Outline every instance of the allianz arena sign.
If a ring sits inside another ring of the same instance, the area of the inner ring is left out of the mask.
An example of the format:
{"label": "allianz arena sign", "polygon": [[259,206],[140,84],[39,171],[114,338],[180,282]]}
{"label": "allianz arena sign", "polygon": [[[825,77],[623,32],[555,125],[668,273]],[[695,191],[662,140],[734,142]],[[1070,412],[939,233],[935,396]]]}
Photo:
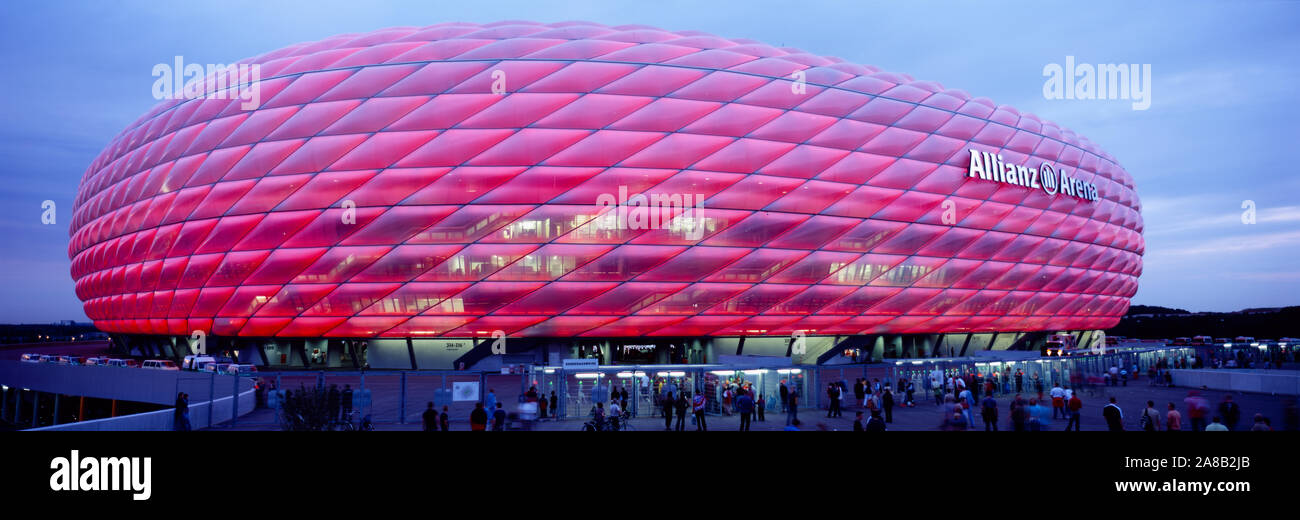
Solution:
{"label": "allianz arena sign", "polygon": [[967,176],[1037,189],[1041,189],[1049,195],[1066,195],[1088,201],[1096,201],[1099,197],[1096,185],[1067,175],[1063,171],[1058,175],[1055,168],[1049,162],[1044,162],[1037,168],[1031,168],[1024,165],[1016,165],[1005,162],[1002,156],[995,153],[982,152],[972,148],[970,152],[970,163]]}

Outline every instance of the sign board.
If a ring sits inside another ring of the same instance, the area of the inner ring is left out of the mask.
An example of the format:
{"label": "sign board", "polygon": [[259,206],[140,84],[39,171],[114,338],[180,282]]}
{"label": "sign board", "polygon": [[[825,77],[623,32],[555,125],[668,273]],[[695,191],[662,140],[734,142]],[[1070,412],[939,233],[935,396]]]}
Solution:
{"label": "sign board", "polygon": [[472,382],[452,382],[452,401],[479,401],[479,384],[476,380]]}
{"label": "sign board", "polygon": [[577,359],[563,359],[561,366],[566,370],[595,369],[599,367],[599,360],[592,358],[581,358]]}

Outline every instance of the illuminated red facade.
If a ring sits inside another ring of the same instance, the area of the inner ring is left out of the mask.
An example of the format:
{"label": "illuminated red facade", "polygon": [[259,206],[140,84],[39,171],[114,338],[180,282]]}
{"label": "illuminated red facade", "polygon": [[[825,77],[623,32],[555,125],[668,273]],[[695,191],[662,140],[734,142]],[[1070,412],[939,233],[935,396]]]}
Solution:
{"label": "illuminated red facade", "polygon": [[[506,22],[395,28],[298,44],[241,62],[260,64],[260,107],[244,111],[238,98],[163,101],[115,138],[86,171],[78,191],[69,252],[78,295],[97,326],[109,332],[188,335],[194,330],[250,337],[463,337],[495,331],[530,337],[860,334],[1102,329],[1117,323],[1137,288],[1143,249],[1141,210],[1132,179],[1114,159],[1085,139],[1051,122],[928,81],[754,41],[636,26]],[[1057,172],[1095,184],[1100,198],[1089,201],[967,175],[972,150],[999,153],[1008,164],[1052,163]],[[702,208],[678,208],[656,229],[632,229],[598,199],[625,195],[704,196]]]}

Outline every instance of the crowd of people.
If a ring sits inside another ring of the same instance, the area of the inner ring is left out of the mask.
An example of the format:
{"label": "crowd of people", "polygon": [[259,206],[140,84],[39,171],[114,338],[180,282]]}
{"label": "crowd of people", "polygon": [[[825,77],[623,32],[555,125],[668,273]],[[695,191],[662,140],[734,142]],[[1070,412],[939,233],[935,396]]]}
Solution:
{"label": "crowd of people", "polygon": [[[1230,394],[1225,395],[1214,410],[1200,390],[1191,390],[1183,401],[1182,412],[1176,403],[1169,402],[1164,412],[1157,410],[1154,400],[1147,400],[1144,407],[1137,411],[1137,429],[1144,431],[1230,431],[1247,429],[1253,431],[1270,431],[1274,429],[1272,422],[1265,414],[1255,413],[1250,425],[1242,425],[1242,410]],[[1007,405],[1006,428],[1012,431],[1045,431],[1051,429],[1052,422],[1059,419],[1066,420],[1064,431],[1080,431],[1085,404],[1081,396],[1068,386],[1057,385],[1050,389],[1046,399],[1015,394]],[[971,390],[965,389],[955,395],[951,392],[945,393],[939,405],[941,409],[939,429],[947,431],[958,431],[980,429],[972,414],[978,411],[984,431],[999,431],[999,421],[1002,416],[999,401],[991,394],[986,393],[984,399],[978,399]],[[1125,413],[1117,397],[1111,396],[1101,408],[1101,415],[1108,431],[1122,431],[1126,430]],[[1300,420],[1294,400],[1289,400],[1285,408],[1283,429],[1294,430],[1300,429]]]}

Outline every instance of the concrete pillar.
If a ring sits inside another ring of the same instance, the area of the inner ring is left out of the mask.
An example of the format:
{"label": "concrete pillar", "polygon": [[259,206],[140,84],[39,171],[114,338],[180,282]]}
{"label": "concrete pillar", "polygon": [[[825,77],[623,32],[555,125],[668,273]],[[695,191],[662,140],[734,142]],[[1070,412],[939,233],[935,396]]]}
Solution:
{"label": "concrete pillar", "polygon": [[40,391],[33,391],[33,401],[32,414],[31,427],[36,428],[38,425],[38,420],[40,404],[39,402],[40,396]]}
{"label": "concrete pillar", "polygon": [[85,417],[85,400],[86,400],[85,396],[80,396],[79,401],[80,401],[79,406],[79,410],[77,416],[77,420],[78,422],[86,420]]}
{"label": "concrete pillar", "polygon": [[56,393],[54,396],[53,423],[53,425],[57,425],[60,423],[59,419],[61,394]]}

